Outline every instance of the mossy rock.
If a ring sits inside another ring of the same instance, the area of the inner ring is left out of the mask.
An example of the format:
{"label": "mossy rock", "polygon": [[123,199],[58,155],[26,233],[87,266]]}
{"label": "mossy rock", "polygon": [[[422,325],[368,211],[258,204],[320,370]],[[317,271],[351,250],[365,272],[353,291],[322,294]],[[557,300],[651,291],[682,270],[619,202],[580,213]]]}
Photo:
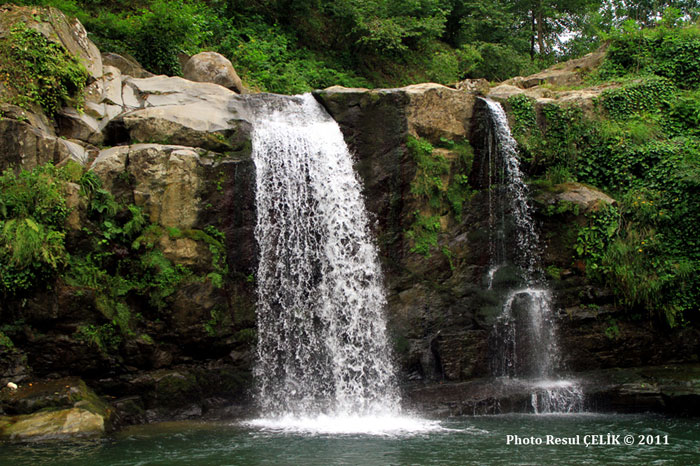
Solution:
{"label": "mossy rock", "polygon": [[70,408],[77,406],[105,417],[109,417],[111,410],[108,404],[101,399],[80,379],[73,376],[55,380],[23,384],[16,390],[3,389],[0,393],[0,402],[7,413],[14,414],[29,414],[40,410]]}
{"label": "mossy rock", "polygon": [[98,396],[80,378],[71,377],[55,380],[24,384],[15,390],[3,389],[0,393],[0,402],[6,412],[13,415],[0,417],[0,439],[15,440],[38,440],[58,438],[89,437],[101,436],[110,428],[113,415],[113,409]]}
{"label": "mossy rock", "polygon": [[42,411],[32,414],[0,418],[0,439],[9,440],[35,440],[58,439],[81,437],[99,437],[105,433],[105,418],[86,409],[80,408],[70,408],[51,411]]}

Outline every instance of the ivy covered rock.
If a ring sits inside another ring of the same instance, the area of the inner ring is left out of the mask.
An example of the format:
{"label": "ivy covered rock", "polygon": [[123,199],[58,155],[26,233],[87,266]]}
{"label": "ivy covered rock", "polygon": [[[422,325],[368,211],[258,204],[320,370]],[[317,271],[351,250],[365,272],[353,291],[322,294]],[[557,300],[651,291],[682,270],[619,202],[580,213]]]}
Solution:
{"label": "ivy covered rock", "polygon": [[75,18],[69,19],[59,10],[53,7],[33,7],[4,4],[0,13],[0,38],[8,38],[13,26],[19,23],[24,23],[27,27],[40,33],[51,41],[60,44],[72,55],[78,57],[93,79],[99,79],[103,72],[100,51],[88,38],[87,32],[81,23]]}

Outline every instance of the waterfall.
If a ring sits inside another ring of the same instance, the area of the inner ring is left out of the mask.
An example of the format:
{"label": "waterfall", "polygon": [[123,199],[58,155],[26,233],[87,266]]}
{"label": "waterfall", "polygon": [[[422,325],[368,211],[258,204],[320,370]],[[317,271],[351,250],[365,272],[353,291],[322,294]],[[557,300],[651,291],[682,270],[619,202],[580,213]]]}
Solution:
{"label": "waterfall", "polygon": [[259,250],[259,263],[257,271],[257,319],[258,331],[257,362],[254,373],[258,389],[257,399],[264,416],[359,416],[400,413],[399,398],[383,312],[386,302],[378,255],[368,227],[369,222],[352,159],[338,125],[310,95],[293,97],[267,96],[256,111],[253,141],[253,156],[256,168],[256,192],[257,220],[255,234]]}
{"label": "waterfall", "polygon": [[531,406],[536,413],[581,411],[582,405],[582,391],[575,382],[556,379],[556,370],[559,364],[555,319],[550,292],[539,268],[539,239],[528,200],[528,190],[519,167],[517,143],[512,137],[505,112],[499,103],[483,98],[486,109],[487,123],[484,134],[485,159],[482,163],[482,176],[488,189],[489,217],[489,242],[490,264],[486,277],[487,289],[493,289],[495,276],[502,270],[510,268],[519,285],[506,291],[501,313],[497,318],[492,334],[491,345],[494,351],[491,363],[492,373],[497,376],[513,378],[524,378],[532,381]]}

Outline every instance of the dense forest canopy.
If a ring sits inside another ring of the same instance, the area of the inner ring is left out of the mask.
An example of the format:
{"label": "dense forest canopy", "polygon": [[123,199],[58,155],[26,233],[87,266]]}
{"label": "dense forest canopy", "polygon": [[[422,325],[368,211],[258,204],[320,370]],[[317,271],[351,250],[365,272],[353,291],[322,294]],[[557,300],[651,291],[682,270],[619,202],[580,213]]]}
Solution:
{"label": "dense forest canopy", "polygon": [[700,7],[698,0],[645,0],[637,3],[624,0],[464,0],[219,0],[205,1],[169,0],[38,0],[24,3],[53,5],[78,18],[85,24],[93,39],[102,50],[131,54],[152,72],[177,75],[181,72],[177,53],[193,54],[203,49],[213,49],[227,56],[248,84],[260,90],[282,93],[297,93],[336,84],[371,87],[390,87],[425,81],[448,83],[467,78],[504,79],[533,72],[557,62],[593,50],[610,34],[621,28],[648,27],[661,22],[693,22],[698,18]]}

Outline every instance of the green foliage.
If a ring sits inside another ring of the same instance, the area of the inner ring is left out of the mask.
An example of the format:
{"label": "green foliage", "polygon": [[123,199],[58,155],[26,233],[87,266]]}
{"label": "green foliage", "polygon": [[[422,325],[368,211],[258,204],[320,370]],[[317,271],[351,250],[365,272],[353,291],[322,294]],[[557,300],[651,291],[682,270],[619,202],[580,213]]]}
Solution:
{"label": "green foliage", "polygon": [[534,100],[523,94],[517,94],[508,98],[507,102],[514,118],[514,124],[512,130],[514,136],[520,136],[525,135],[534,130],[537,129],[537,123]]}
{"label": "green foliage", "polygon": [[417,197],[426,200],[430,208],[446,213],[446,207],[450,207],[452,213],[458,221],[461,217],[462,205],[471,193],[468,181],[468,176],[473,158],[473,154],[467,140],[459,143],[445,139],[441,140],[440,145],[455,154],[456,160],[450,161],[440,152],[435,150],[432,144],[423,139],[417,139],[409,136],[406,145],[416,164],[416,174],[411,184],[411,193]]}
{"label": "green foliage", "polygon": [[433,248],[437,248],[438,244],[438,235],[442,230],[439,216],[426,216],[417,211],[414,213],[415,219],[410,229],[405,235],[413,241],[410,251],[428,257],[431,255]]}
{"label": "green foliage", "polygon": [[[535,115],[534,109],[525,97],[512,97],[509,101],[516,123],[513,134],[520,143],[531,175],[544,175],[552,185],[573,180],[597,186],[618,198],[618,205],[598,208],[587,214],[588,222],[579,229],[575,247],[577,256],[585,260],[587,276],[613,290],[620,305],[635,313],[644,312],[673,326],[698,318],[700,242],[697,238],[697,226],[700,222],[700,206],[696,201],[700,184],[700,143],[698,139],[699,95],[697,90],[685,90],[693,80],[685,81],[678,61],[672,67],[663,64],[664,57],[659,50],[669,44],[695,40],[697,30],[691,28],[673,32],[667,29],[651,32],[634,30],[628,35],[618,36],[601,75],[623,76],[622,86],[605,91],[599,100],[597,115],[590,117],[551,105],[544,105],[540,115]],[[696,58],[685,56],[689,69],[693,69]],[[611,63],[620,65],[614,74]],[[559,207],[550,207],[553,214]]]}
{"label": "green foliage", "polygon": [[620,331],[617,320],[611,317],[607,320],[608,324],[608,327],[606,327],[605,332],[606,337],[611,340],[615,340],[619,338],[620,335]]}
{"label": "green foliage", "polygon": [[658,27],[641,29],[631,28],[625,32],[614,35],[604,63],[599,72],[599,76],[604,79],[623,76],[630,74],[644,74],[665,77],[676,86],[683,89],[697,89],[700,84],[700,26],[692,25],[682,28],[672,28],[665,24]]}
{"label": "green foliage", "polygon": [[476,51],[480,59],[468,74],[472,78],[484,78],[495,81],[501,81],[513,76],[524,75],[528,75],[537,71],[539,67],[531,61],[525,54],[520,53],[511,46],[507,44],[493,43],[481,43],[476,47]]}
{"label": "green foliage", "polygon": [[230,314],[218,308],[213,308],[210,312],[211,319],[204,324],[205,332],[210,336],[214,337],[229,329],[232,324],[232,320]]}
{"label": "green foliage", "polygon": [[700,91],[693,91],[689,92],[679,92],[670,102],[666,102],[667,108],[664,112],[664,117],[662,120],[662,125],[665,131],[671,136],[681,136],[686,135],[696,137],[700,137]]}
{"label": "green foliage", "polygon": [[[35,0],[33,4],[53,5],[78,18],[85,26],[100,49],[135,56],[150,72],[180,75],[179,53],[193,54],[203,50],[215,50],[228,57],[246,83],[253,89],[282,93],[300,93],[337,84],[352,87],[394,87],[420,82],[431,81],[447,84],[466,78],[504,79],[517,74],[529,74],[550,62],[543,60],[533,60],[527,9],[515,4],[505,7],[492,0],[480,0],[481,6],[441,0],[325,0],[291,3],[285,0],[202,2],[194,0],[141,0],[137,2],[110,2],[103,0]],[[555,38],[556,34],[547,27],[548,38]],[[13,0],[18,3],[30,3],[26,0]],[[556,20],[561,23],[565,17],[561,16]]]}
{"label": "green foliage", "polygon": [[178,53],[194,54],[198,52],[204,44],[213,40],[214,34],[221,26],[213,10],[202,3],[184,0],[151,0],[120,9],[116,4],[103,3],[108,8],[95,8],[95,4],[79,5],[76,14],[89,31],[93,33],[92,38],[101,50],[131,54],[147,69],[158,74],[180,75],[181,71]]}
{"label": "green foliage", "polygon": [[14,347],[14,343],[12,341],[6,334],[1,331],[0,332],[0,347],[8,348],[12,348]]}
{"label": "green foliage", "polygon": [[509,106],[512,110],[515,122],[513,130],[514,137],[518,140],[521,151],[521,156],[529,165],[529,169],[534,175],[546,172],[549,179],[555,184],[570,181],[575,181],[574,166],[577,152],[583,136],[588,131],[588,127],[582,119],[582,113],[580,108],[571,106],[565,107],[553,103],[542,106],[541,112],[542,127],[537,124],[537,117],[533,100],[522,94],[513,96],[508,99]]}
{"label": "green foliage", "polygon": [[297,40],[294,36],[279,29],[279,27],[253,23],[253,24],[237,29],[235,34],[230,34],[225,37],[217,48],[234,62],[238,71],[246,82],[253,87],[279,93],[295,94],[336,85],[342,85],[350,87],[361,87],[368,86],[368,82],[351,71],[344,71],[342,65],[295,46]]}
{"label": "green foliage", "polygon": [[[473,157],[468,141],[456,142],[444,138],[439,142],[443,149],[448,149],[450,156],[450,160],[426,140],[409,136],[406,146],[416,165],[416,173],[411,184],[411,192],[419,202],[427,204],[425,212],[415,212],[415,220],[405,235],[414,242],[410,251],[430,257],[432,247],[437,247],[437,234],[441,231],[440,216],[450,215],[457,221],[461,221],[462,207],[472,192],[467,180]],[[446,255],[450,261],[452,255]]]}
{"label": "green foliage", "polygon": [[76,335],[77,338],[86,342],[96,347],[104,353],[110,353],[116,351],[121,343],[122,339],[114,325],[110,323],[97,326],[91,324],[79,326]]}
{"label": "green foliage", "polygon": [[64,243],[64,222],[68,213],[63,192],[63,184],[66,174],[50,165],[46,165],[30,171],[21,171],[18,175],[9,169],[0,176],[0,293],[6,296],[20,294],[53,277],[61,270],[68,257]]}
{"label": "green foliage", "polygon": [[[152,315],[158,316],[166,313],[171,296],[183,285],[208,279],[217,287],[221,287],[227,272],[223,233],[212,227],[205,230],[183,230],[151,224],[147,216],[139,206],[119,204],[110,193],[102,188],[100,179],[85,173],[81,178],[82,191],[88,196],[88,225],[82,230],[91,245],[83,248],[71,256],[65,275],[66,282],[71,286],[91,289],[94,293],[96,307],[105,323],[98,327],[87,327],[81,330],[83,337],[105,351],[116,348],[122,338],[135,338],[141,317],[134,312],[132,303],[134,299],[147,305],[145,309]],[[206,243],[212,253],[212,272],[205,276],[199,276],[187,267],[172,262],[156,247],[165,234],[172,239],[187,238]]]}
{"label": "green foliage", "polygon": [[675,89],[673,84],[670,80],[663,78],[653,77],[634,82],[619,88],[604,91],[601,96],[601,102],[603,107],[611,118],[615,120],[623,120],[640,113],[658,111],[662,104],[666,103],[674,93]]}
{"label": "green foliage", "polygon": [[62,46],[49,40],[40,33],[27,27],[24,23],[17,23],[12,28],[9,34],[0,40],[0,82],[6,90],[4,94],[9,97],[9,102],[25,108],[35,104],[41,107],[51,117],[63,106],[71,105],[81,109],[83,97],[82,93],[88,77],[85,67]]}
{"label": "green foliage", "polygon": [[434,208],[439,208],[441,201],[441,194],[445,189],[443,179],[449,172],[450,164],[441,153],[434,153],[434,148],[428,141],[421,139],[417,139],[410,136],[409,137],[406,145],[416,164],[416,175],[411,185],[411,191],[413,195],[426,197],[430,206]]}
{"label": "green foliage", "polygon": [[546,272],[548,277],[554,280],[561,280],[561,269],[555,266],[551,265],[546,268]]}

